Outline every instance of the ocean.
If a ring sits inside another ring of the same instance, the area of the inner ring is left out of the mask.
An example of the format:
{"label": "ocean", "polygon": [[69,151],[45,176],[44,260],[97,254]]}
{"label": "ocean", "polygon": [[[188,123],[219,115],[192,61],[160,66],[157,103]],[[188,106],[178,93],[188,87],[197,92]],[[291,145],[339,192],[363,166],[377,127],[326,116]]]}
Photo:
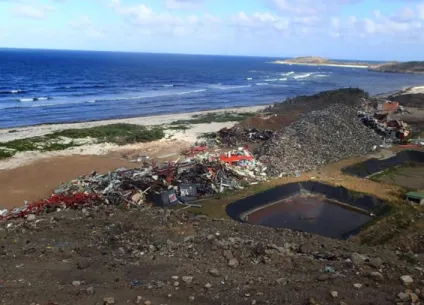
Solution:
{"label": "ocean", "polygon": [[372,94],[382,93],[416,85],[424,85],[424,75],[392,74],[370,72],[365,69],[337,67],[321,67],[270,64],[275,58],[161,54],[102,52],[43,50],[22,50],[0,49],[0,128],[8,128],[40,124],[76,122],[185,112],[266,104],[282,101],[288,97],[312,94],[326,90],[349,87],[359,87]]}

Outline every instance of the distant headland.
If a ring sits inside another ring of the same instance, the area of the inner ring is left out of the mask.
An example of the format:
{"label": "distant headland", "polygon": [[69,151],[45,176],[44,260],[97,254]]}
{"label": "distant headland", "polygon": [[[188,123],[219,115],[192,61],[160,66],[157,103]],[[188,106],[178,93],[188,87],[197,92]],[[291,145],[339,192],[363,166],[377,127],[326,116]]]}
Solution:
{"label": "distant headland", "polygon": [[369,62],[343,61],[330,60],[322,57],[307,56],[305,57],[298,57],[290,59],[283,60],[279,60],[272,62],[273,64],[296,65],[319,66],[328,66],[339,67],[358,68],[367,69],[371,71],[379,72],[396,73],[405,73],[420,74],[424,74],[424,61],[395,62],[389,62],[378,64],[374,64]]}

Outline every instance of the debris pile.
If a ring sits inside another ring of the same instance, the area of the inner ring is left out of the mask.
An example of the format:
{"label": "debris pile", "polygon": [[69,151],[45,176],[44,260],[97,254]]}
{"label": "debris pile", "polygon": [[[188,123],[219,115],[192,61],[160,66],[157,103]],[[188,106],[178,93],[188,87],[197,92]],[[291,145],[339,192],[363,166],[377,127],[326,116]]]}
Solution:
{"label": "debris pile", "polygon": [[205,145],[209,147],[214,147],[218,146],[223,147],[234,147],[246,144],[247,143],[260,143],[269,140],[272,136],[274,132],[271,130],[263,130],[261,131],[255,128],[244,128],[237,125],[231,128],[224,128],[219,131],[215,133],[210,134],[199,143],[197,144]]}
{"label": "debris pile", "polygon": [[283,176],[295,174],[299,171],[307,171],[315,169],[319,165],[336,161],[348,157],[365,154],[374,150],[382,141],[380,137],[374,132],[365,126],[359,121],[357,116],[358,108],[339,104],[335,104],[325,109],[311,112],[303,115],[295,122],[279,131],[257,151],[262,162],[268,165],[267,173],[272,176]]}
{"label": "debris pile", "polygon": [[365,112],[359,111],[358,115],[361,121],[364,125],[373,129],[379,134],[385,138],[387,142],[395,143],[399,143],[405,140],[411,133],[411,127],[406,123],[400,120],[391,120],[386,112],[386,114],[377,113],[371,114]]}
{"label": "debris pile", "polygon": [[119,205],[127,207],[139,206],[145,204],[152,204],[156,206],[165,207],[181,204],[190,205],[203,197],[221,193],[227,190],[243,189],[245,185],[266,180],[265,168],[263,164],[255,159],[247,149],[241,148],[224,154],[213,154],[206,152],[202,149],[194,150],[190,158],[160,164],[156,164],[148,158],[144,158],[143,167],[136,169],[129,169],[121,168],[106,174],[98,174],[94,172],[63,184],[56,188],[53,195],[48,199],[39,201],[11,211],[1,210],[0,219],[4,219],[25,217],[29,214],[35,214],[69,208],[79,208],[96,204]]}

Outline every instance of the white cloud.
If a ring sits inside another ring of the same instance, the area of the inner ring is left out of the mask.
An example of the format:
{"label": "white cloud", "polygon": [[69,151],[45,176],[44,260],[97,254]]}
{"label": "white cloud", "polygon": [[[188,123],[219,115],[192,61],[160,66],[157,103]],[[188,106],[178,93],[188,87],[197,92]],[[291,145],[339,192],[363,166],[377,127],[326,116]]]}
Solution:
{"label": "white cloud", "polygon": [[75,30],[80,31],[83,33],[87,36],[93,38],[103,38],[105,35],[103,31],[97,28],[88,16],[82,16],[82,17],[76,20],[70,22],[71,27]]}
{"label": "white cloud", "polygon": [[164,3],[165,8],[169,9],[170,10],[192,10],[200,8],[203,3],[203,0],[165,0]]}
{"label": "white cloud", "polygon": [[36,19],[38,20],[46,18],[48,14],[54,11],[54,7],[50,6],[51,5],[46,5],[27,3],[22,3],[24,4],[20,4],[12,6],[10,10],[15,15],[19,17],[25,18]]}

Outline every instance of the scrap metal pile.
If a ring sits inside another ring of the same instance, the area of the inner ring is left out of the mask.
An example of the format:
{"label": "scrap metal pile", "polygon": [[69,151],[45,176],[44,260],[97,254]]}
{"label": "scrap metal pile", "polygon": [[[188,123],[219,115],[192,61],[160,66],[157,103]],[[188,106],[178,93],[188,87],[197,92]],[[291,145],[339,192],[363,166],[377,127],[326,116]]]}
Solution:
{"label": "scrap metal pile", "polygon": [[284,176],[296,174],[297,172],[310,171],[323,164],[334,162],[343,158],[369,153],[382,143],[381,138],[376,133],[365,126],[358,119],[357,114],[358,108],[356,107],[339,104],[335,104],[325,109],[306,113],[293,123],[279,131],[259,149],[258,153],[262,162],[268,165],[267,173],[272,176]]}
{"label": "scrap metal pile", "polygon": [[224,154],[211,154],[201,149],[193,149],[191,155],[182,161],[178,160],[157,165],[153,162],[146,159],[141,169],[129,169],[121,168],[107,174],[98,174],[94,172],[63,184],[55,189],[51,198],[26,205],[21,208],[10,211],[1,211],[0,220],[13,218],[26,217],[27,215],[67,208],[79,208],[89,205],[97,204],[120,205],[128,207],[149,204],[162,207],[173,206],[179,204],[191,204],[203,197],[221,193],[227,190],[242,189],[244,185],[266,180],[265,168],[262,163],[256,161],[247,149],[241,148]]}
{"label": "scrap metal pile", "polygon": [[265,130],[261,131],[255,128],[246,129],[237,125],[231,128],[224,128],[220,130],[216,133],[211,134],[205,139],[204,139],[198,143],[205,145],[209,147],[234,147],[246,144],[247,143],[258,143],[266,141],[270,139],[273,135],[273,131],[269,130]]}

